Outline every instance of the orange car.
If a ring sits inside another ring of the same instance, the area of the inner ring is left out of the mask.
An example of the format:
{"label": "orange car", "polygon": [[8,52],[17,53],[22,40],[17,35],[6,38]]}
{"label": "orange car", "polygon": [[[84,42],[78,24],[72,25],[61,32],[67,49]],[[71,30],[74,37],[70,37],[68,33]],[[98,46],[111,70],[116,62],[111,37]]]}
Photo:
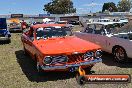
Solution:
{"label": "orange car", "polygon": [[101,56],[100,46],[97,45],[93,43],[83,40],[72,35],[71,29],[65,26],[65,24],[38,24],[30,27],[30,31],[29,29],[28,31],[23,33],[21,39],[23,44],[24,50],[24,51],[27,55],[27,52],[36,62],[36,67],[38,72],[47,71],[70,71],[72,72],[80,70],[78,69],[88,68],[92,67],[94,64],[102,61]]}

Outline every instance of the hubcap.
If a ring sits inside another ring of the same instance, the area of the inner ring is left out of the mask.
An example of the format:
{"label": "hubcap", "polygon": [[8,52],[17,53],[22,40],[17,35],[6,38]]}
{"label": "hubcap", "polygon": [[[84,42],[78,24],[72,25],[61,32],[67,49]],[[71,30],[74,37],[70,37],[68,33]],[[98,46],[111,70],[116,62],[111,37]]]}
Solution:
{"label": "hubcap", "polygon": [[115,51],[115,55],[118,60],[120,60],[120,61],[125,59],[125,54],[123,49],[119,48],[118,47]]}

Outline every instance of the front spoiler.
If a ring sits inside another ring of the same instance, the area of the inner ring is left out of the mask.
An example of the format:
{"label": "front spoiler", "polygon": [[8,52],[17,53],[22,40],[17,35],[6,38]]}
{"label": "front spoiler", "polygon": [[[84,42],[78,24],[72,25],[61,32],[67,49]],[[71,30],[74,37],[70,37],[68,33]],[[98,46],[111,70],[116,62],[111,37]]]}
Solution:
{"label": "front spoiler", "polygon": [[102,62],[102,59],[100,58],[95,59],[90,61],[81,62],[76,64],[69,64],[58,66],[43,66],[42,64],[41,68],[44,70],[60,70],[67,69],[71,67],[75,67],[84,66],[90,65],[100,62]]}

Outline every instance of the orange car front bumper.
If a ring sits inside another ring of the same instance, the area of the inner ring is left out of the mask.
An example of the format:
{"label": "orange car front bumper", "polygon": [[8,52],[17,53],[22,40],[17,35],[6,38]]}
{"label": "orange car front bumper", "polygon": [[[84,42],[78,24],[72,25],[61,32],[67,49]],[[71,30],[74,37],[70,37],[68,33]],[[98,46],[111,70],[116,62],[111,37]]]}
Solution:
{"label": "orange car front bumper", "polygon": [[85,66],[83,67],[88,66],[95,64],[96,63],[102,62],[102,60],[103,59],[99,58],[97,59],[96,59],[89,61],[82,62],[74,64],[67,64],[59,66],[53,65],[55,66],[43,66],[42,64],[41,68],[45,71],[49,71],[58,70],[69,70],[71,72],[78,71],[78,70],[81,65],[81,67]]}

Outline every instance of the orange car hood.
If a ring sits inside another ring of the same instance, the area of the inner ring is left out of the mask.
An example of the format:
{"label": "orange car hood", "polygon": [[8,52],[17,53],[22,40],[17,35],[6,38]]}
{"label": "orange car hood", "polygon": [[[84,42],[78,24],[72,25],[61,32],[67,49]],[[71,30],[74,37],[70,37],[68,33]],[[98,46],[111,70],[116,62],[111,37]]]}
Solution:
{"label": "orange car hood", "polygon": [[87,51],[92,50],[100,49],[100,46],[99,46],[95,44],[81,39],[76,37],[66,37],[62,38],[51,38],[46,40],[40,39],[42,40],[37,40],[36,44],[36,48],[37,46],[39,50],[44,54],[49,55],[54,54],[52,55],[59,54],[68,54],[76,52],[83,53]]}

